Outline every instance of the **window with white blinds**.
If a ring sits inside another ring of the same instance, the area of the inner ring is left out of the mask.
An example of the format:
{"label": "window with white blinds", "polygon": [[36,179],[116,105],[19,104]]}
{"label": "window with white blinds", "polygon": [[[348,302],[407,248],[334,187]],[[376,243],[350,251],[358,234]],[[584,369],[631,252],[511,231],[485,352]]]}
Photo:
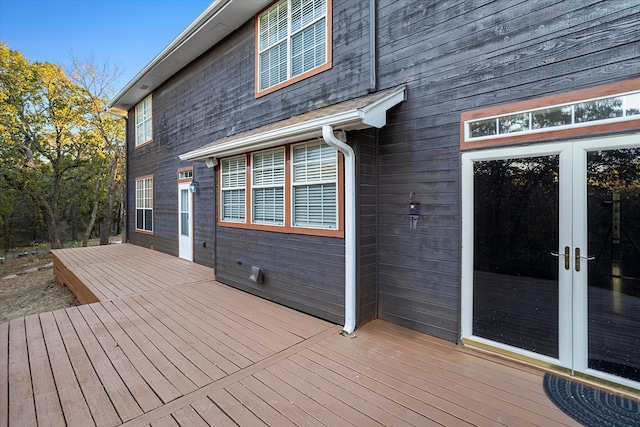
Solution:
{"label": "window with white blinds", "polygon": [[241,222],[245,222],[246,202],[245,194],[246,188],[246,160],[244,155],[227,159],[221,160],[221,217],[223,221]]}
{"label": "window with white blinds", "polygon": [[258,90],[264,90],[277,84],[302,74],[328,62],[328,46],[327,0],[281,0],[258,17],[258,80]]}
{"label": "window with white blinds", "polygon": [[277,149],[254,153],[252,157],[252,222],[259,224],[284,225],[284,219],[285,151],[283,147]]}
{"label": "window with white blinds", "polygon": [[152,140],[152,97],[149,95],[135,107],[135,146],[138,146]]}
{"label": "window with white blinds", "polygon": [[298,227],[328,228],[333,229],[337,228],[337,150],[329,146],[321,140],[292,146],[292,225]]}
{"label": "window with white blinds", "polygon": [[136,230],[148,232],[153,232],[153,177],[147,177],[139,179],[135,180],[136,190]]}
{"label": "window with white blinds", "polygon": [[220,160],[220,224],[226,226],[280,232],[342,237],[343,233],[339,225],[339,219],[341,192],[339,171],[340,157],[337,150],[329,146],[322,140],[317,140],[248,153],[249,158],[243,155]]}

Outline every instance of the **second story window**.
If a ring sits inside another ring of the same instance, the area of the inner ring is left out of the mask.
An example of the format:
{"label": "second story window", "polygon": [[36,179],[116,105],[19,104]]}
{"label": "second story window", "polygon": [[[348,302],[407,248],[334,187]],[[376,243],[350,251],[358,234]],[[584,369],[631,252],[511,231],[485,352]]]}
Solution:
{"label": "second story window", "polygon": [[135,107],[135,145],[136,147],[151,141],[153,137],[152,132],[152,97],[149,95]]}
{"label": "second story window", "polygon": [[296,77],[303,77],[316,71],[323,71],[319,67],[329,63],[329,35],[330,29],[328,15],[328,4],[331,0],[281,0],[260,15],[257,21],[258,62],[257,91],[264,91]]}

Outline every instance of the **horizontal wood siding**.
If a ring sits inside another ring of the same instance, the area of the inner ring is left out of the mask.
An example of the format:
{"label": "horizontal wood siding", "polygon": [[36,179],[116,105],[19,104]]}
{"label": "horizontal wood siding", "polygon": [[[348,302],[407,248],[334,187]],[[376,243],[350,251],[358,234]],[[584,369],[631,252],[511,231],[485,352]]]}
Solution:
{"label": "horizontal wood siding", "polygon": [[[254,23],[252,19],[230,36],[166,82],[153,93],[153,142],[138,149],[131,148],[134,140],[134,111],[130,110],[129,131],[129,238],[130,242],[174,255],[178,254],[177,213],[177,170],[190,164],[178,160],[179,155],[221,138],[366,94],[369,82],[361,77],[368,74],[368,3],[355,0],[333,1],[333,68],[260,98],[254,99]],[[197,163],[193,172],[200,185],[194,196],[195,230],[195,262],[215,267],[216,278],[223,282],[334,322],[342,324],[344,317],[344,240],[340,239],[216,228],[216,200],[214,170]],[[154,232],[152,236],[135,232],[135,176],[154,175]],[[256,285],[248,280],[251,264],[265,268],[265,285]]]}
{"label": "horizontal wood siding", "polygon": [[356,170],[356,207],[357,229],[356,237],[357,241],[357,288],[356,293],[358,326],[376,318],[377,304],[377,177],[376,169],[377,155],[377,130],[367,130],[366,131],[354,132],[349,133],[347,139],[354,149],[357,161]]}
{"label": "horizontal wood siding", "polygon": [[[218,252],[216,262],[216,280],[273,301],[335,323],[344,323],[344,239],[288,234],[220,227],[218,231]],[[259,284],[249,279],[252,265],[263,269],[263,283]]]}
{"label": "horizontal wood siding", "polygon": [[[388,112],[387,125],[376,132],[351,133],[348,137],[358,152],[358,307],[360,321],[378,317],[452,341],[458,340],[460,311],[460,116],[462,112],[626,80],[640,76],[639,36],[640,4],[627,1],[597,1],[453,0],[433,2],[406,0],[393,2],[377,2],[377,85],[379,90],[407,84],[407,100]],[[366,94],[369,88],[369,2],[357,0],[333,0],[333,68],[256,99],[254,95],[254,19],[163,84],[153,94],[154,142],[137,149],[129,148],[129,241],[177,255],[177,170],[188,165],[176,156],[218,139]],[[344,299],[344,240],[215,227],[216,200],[214,170],[197,163],[193,176],[201,183],[194,200],[196,236],[195,262],[216,266],[216,275],[221,281],[340,324],[342,320]],[[154,175],[154,235],[135,233],[134,177]],[[414,191],[422,209],[417,230],[409,229],[409,194]],[[265,268],[265,285],[257,285],[247,279],[251,264]],[[134,111],[130,112],[128,138],[133,142]]]}
{"label": "horizontal wood siding", "polygon": [[[587,1],[580,2],[542,1],[411,1],[378,3],[378,43],[379,87],[385,88],[404,83],[408,84],[408,100],[391,112],[387,126],[380,130],[378,181],[378,239],[379,317],[452,341],[457,340],[459,331],[460,237],[459,129],[461,112],[615,82],[637,77],[640,69],[638,30],[640,23],[640,6],[637,2]],[[408,199],[410,191],[415,191],[422,210],[417,230],[409,230]]]}

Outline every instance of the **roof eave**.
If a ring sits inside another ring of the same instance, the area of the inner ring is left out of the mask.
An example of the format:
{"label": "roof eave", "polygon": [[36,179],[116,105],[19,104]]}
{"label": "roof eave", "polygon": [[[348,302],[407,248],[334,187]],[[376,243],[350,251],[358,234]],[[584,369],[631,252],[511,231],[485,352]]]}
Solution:
{"label": "roof eave", "polygon": [[203,54],[254,16],[272,0],[215,0],[168,45],[108,102],[107,108],[121,115],[129,110],[142,99],[183,68]]}

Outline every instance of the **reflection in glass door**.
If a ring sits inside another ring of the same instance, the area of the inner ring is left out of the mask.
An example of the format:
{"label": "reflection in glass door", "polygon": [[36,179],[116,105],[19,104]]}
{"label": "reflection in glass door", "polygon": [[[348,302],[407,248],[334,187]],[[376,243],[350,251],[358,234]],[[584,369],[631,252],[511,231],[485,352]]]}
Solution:
{"label": "reflection in glass door", "polygon": [[558,217],[559,201],[559,154],[537,157],[500,159],[474,162],[473,184],[474,188],[474,202],[473,325],[473,335],[554,358],[559,358],[558,332],[559,312],[558,260],[551,254],[558,249],[559,233]]}
{"label": "reflection in glass door", "polygon": [[462,280],[462,339],[521,356],[640,389],[640,152],[638,135],[622,136],[465,153],[462,158],[463,195]]}
{"label": "reflection in glass door", "polygon": [[640,382],[640,149],[635,148],[613,150],[591,151],[587,153],[587,209],[589,254],[594,258],[588,262],[588,368]]}

